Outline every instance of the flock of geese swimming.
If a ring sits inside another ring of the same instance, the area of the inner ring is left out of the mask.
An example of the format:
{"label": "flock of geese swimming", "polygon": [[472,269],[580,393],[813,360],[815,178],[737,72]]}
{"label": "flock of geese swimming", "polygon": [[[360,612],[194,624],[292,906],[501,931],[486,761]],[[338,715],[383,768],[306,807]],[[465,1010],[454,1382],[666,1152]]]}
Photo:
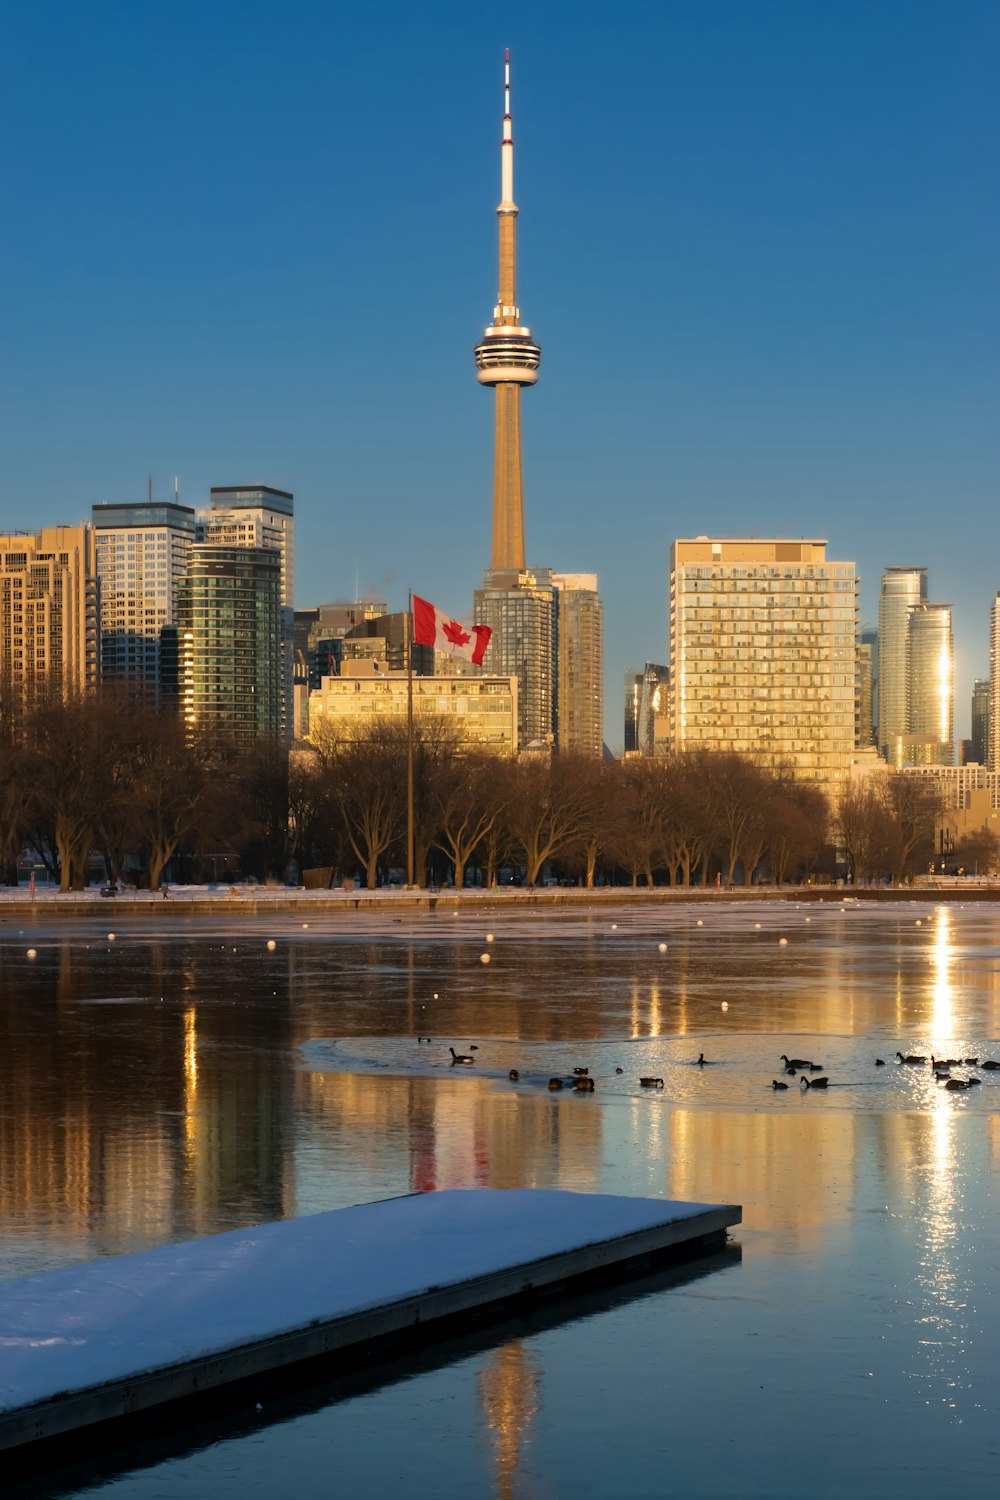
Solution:
{"label": "flock of geese swimming", "polygon": [[[908,1054],[896,1051],[897,1065],[924,1065],[930,1063],[936,1081],[950,1092],[965,1091],[980,1084],[983,1080],[974,1076],[958,1077],[951,1074],[952,1067],[970,1067],[988,1071],[1000,1071],[1000,1062],[988,1059],[981,1062],[975,1057],[937,1059],[933,1056]],[[800,1075],[799,1082],[805,1089],[814,1088],[826,1089],[830,1083],[828,1077],[810,1078],[805,1073],[822,1072],[822,1065],[811,1060],[788,1057],[782,1053],[781,1059],[785,1066],[786,1075],[794,1077]],[[773,1091],[788,1090],[789,1084],[778,1080],[772,1080]],[[877,1057],[875,1061],[876,1068],[885,1066],[885,1060]]]}
{"label": "flock of geese swimming", "polygon": [[[952,1067],[974,1068],[983,1071],[1000,1071],[1000,1062],[990,1059],[981,1061],[976,1057],[938,1059],[932,1055],[905,1054],[896,1051],[897,1064],[903,1066],[918,1066],[930,1064],[935,1080],[950,1092],[966,1091],[980,1084],[982,1079],[971,1075],[962,1077],[951,1075]],[[829,1077],[822,1074],[822,1065],[813,1060],[780,1054],[785,1075],[798,1078],[800,1090],[825,1089],[829,1086]],[[580,1093],[594,1093],[595,1083],[587,1066],[574,1067],[570,1076],[551,1076],[548,1081],[548,1089],[554,1093],[568,1087]],[[459,1054],[450,1046],[451,1065],[473,1066],[476,1060],[472,1053],[480,1049],[473,1043],[468,1054]],[[639,1076],[638,1083],[644,1089],[664,1089],[664,1079],[657,1076]],[[788,1091],[788,1082],[772,1079],[772,1091]],[[711,1064],[702,1051],[692,1065],[702,1068]],[[520,1080],[520,1072],[512,1067],[507,1074],[512,1083]],[[885,1059],[875,1058],[875,1067],[885,1067]],[[417,1043],[431,1043],[432,1038],[420,1036]],[[622,1067],[616,1067],[616,1075],[624,1074]]]}
{"label": "flock of geese swimming", "polygon": [[[548,1089],[554,1093],[568,1087],[580,1093],[594,1093],[595,1081],[590,1075],[589,1067],[580,1066],[573,1068],[571,1076],[553,1076],[548,1079]],[[475,1064],[476,1060],[471,1053],[479,1050],[477,1044],[470,1044],[470,1053],[466,1054],[457,1053],[450,1045],[451,1066],[461,1065],[470,1066]],[[663,1077],[641,1076],[638,1081],[641,1087],[651,1089],[662,1089],[664,1085]],[[710,1065],[703,1052],[692,1064],[698,1068]],[[520,1080],[519,1070],[511,1068],[508,1073],[508,1078],[512,1083]],[[430,1043],[432,1038],[419,1036],[418,1043]],[[621,1067],[616,1067],[615,1074],[622,1075],[624,1071]]]}

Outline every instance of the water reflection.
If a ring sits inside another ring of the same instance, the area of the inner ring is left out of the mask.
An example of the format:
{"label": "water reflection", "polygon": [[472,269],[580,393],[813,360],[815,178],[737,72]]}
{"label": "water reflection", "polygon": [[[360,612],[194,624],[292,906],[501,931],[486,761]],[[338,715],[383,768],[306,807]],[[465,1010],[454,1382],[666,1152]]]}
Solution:
{"label": "water reflection", "polygon": [[477,1386],[486,1428],[492,1436],[494,1463],[494,1490],[497,1500],[511,1500],[515,1493],[515,1481],[524,1460],[524,1450],[530,1440],[532,1424],[541,1403],[541,1372],[537,1358],[522,1340],[516,1339],[491,1352],[477,1375]]}

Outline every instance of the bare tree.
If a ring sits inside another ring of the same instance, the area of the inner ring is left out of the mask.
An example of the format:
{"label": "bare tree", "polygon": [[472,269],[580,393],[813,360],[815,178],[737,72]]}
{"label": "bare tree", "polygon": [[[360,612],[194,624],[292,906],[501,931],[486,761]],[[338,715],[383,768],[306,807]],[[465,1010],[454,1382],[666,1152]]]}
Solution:
{"label": "bare tree", "polygon": [[435,846],[452,862],[455,888],[462,889],[466,865],[475,851],[497,827],[510,802],[513,792],[516,767],[489,754],[472,753],[452,759],[450,764],[440,767],[430,793],[430,803],[436,831],[434,838]]}
{"label": "bare tree", "polygon": [[510,807],[508,822],[516,844],[525,857],[525,877],[529,886],[535,884],[546,860],[565,849],[585,833],[590,809],[590,785],[585,775],[580,775],[577,757],[556,755],[547,761],[527,761],[520,764],[516,796]]}

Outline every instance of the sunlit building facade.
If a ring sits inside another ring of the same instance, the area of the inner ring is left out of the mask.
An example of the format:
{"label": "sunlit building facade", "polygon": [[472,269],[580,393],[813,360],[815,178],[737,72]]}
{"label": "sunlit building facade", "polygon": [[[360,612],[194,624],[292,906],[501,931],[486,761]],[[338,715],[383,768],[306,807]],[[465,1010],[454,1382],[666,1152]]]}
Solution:
{"label": "sunlit building facade", "polygon": [[987,765],[989,738],[990,684],[988,679],[975,679],[973,686],[971,705],[971,743],[969,760],[981,765]]}
{"label": "sunlit building facade", "polygon": [[820,787],[835,805],[848,779],[855,746],[855,662],[857,575],[853,562],[827,561],[825,540],[710,539],[676,540],[671,551],[670,586],[669,742],[672,748],[734,751],[773,766],[787,766],[795,775]]}
{"label": "sunlit building facade", "polygon": [[99,680],[99,586],[96,578],[93,528],[85,523],[0,536],[0,683],[15,701],[30,702],[52,691],[61,696],[92,689]]}
{"label": "sunlit building facade", "polygon": [[1000,590],[991,605],[989,647],[990,677],[989,682],[988,739],[987,764],[991,770],[1000,771]]}
{"label": "sunlit building facade", "polygon": [[954,762],[953,717],[954,696],[953,687],[954,665],[951,609],[950,605],[922,603],[910,610],[908,624],[908,658],[907,733],[900,738],[904,747],[900,764],[933,764],[950,765]]}
{"label": "sunlit building facade", "polygon": [[95,504],[92,510],[97,572],[100,583],[101,674],[104,681],[118,683],[133,697],[156,709],[176,707],[179,687],[179,660],[177,622],[178,585],[186,570],[196,531],[195,510],[175,503],[148,502],[133,504]]}
{"label": "sunlit building facade", "polygon": [[[414,721],[433,717],[446,721],[456,729],[460,746],[510,757],[517,753],[517,679],[490,674],[470,677],[434,676],[413,676],[412,685]],[[340,675],[323,678],[319,689],[309,695],[309,738],[317,739],[329,731],[336,737],[378,720],[405,723],[408,710],[409,683],[406,672],[391,672],[376,660],[344,661]]]}
{"label": "sunlit building facade", "polygon": [[596,575],[554,573],[552,577],[556,589],[557,621],[557,744],[561,751],[599,760],[603,752],[603,616]]}
{"label": "sunlit building facade", "polygon": [[914,608],[928,600],[926,567],[892,567],[884,570],[881,581],[879,610],[878,729],[878,744],[883,757],[889,759],[892,736],[903,736],[909,732],[909,616]]}
{"label": "sunlit building facade", "polygon": [[484,669],[495,675],[517,679],[518,744],[523,749],[533,744],[554,745],[557,731],[556,702],[558,635],[558,613],[554,578],[550,569],[485,571],[483,587],[474,592],[474,621],[490,626],[493,632],[484,660]]}

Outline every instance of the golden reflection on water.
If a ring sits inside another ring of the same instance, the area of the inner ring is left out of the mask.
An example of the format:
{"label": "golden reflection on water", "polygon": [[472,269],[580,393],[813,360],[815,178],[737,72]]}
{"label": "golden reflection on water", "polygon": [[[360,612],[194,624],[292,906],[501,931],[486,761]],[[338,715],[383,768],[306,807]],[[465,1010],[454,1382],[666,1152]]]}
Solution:
{"label": "golden reflection on water", "polygon": [[184,1092],[183,1108],[184,1116],[184,1152],[186,1163],[189,1170],[194,1164],[197,1156],[198,1114],[197,1010],[192,1006],[184,1011],[184,1045],[183,1058]]}
{"label": "golden reflection on water", "polygon": [[933,927],[933,940],[930,952],[931,972],[931,1023],[935,1037],[949,1038],[954,1032],[953,990],[951,979],[951,971],[954,960],[952,941],[951,913],[946,906],[938,909]]}
{"label": "golden reflection on water", "polygon": [[520,1340],[514,1340],[498,1348],[489,1355],[477,1378],[478,1392],[486,1426],[493,1438],[494,1487],[497,1500],[512,1500],[519,1467],[523,1460],[523,1451],[530,1439],[533,1420],[541,1405],[541,1371],[535,1353]]}

